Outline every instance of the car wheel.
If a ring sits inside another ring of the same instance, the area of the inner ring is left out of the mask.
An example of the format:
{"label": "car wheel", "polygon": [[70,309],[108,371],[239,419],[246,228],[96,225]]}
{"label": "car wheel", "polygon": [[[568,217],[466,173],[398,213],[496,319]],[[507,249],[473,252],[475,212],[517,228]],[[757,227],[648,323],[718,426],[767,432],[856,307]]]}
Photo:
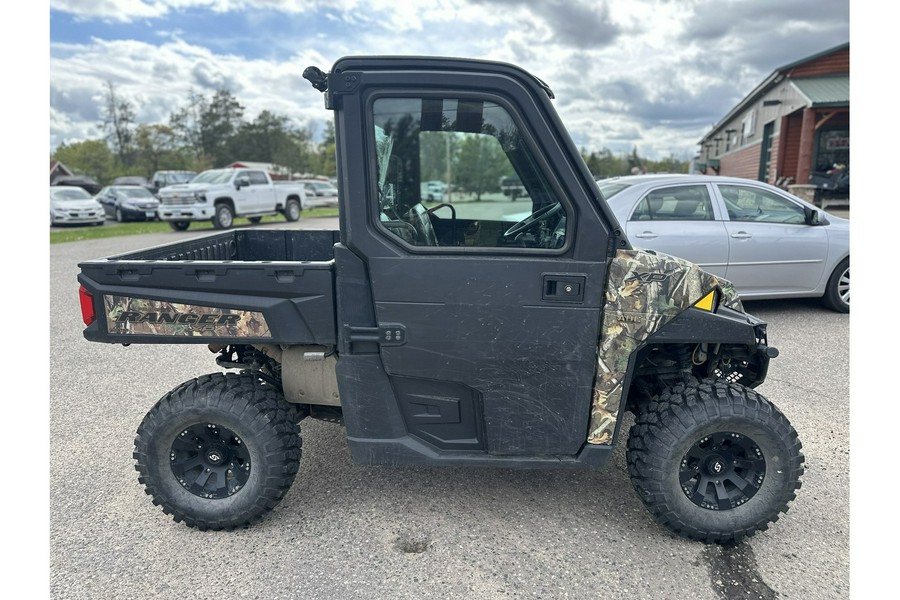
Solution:
{"label": "car wheel", "polygon": [[850,266],[849,257],[841,262],[830,276],[823,299],[825,305],[833,310],[844,313],[850,313]]}
{"label": "car wheel", "polygon": [[741,385],[720,380],[707,380],[695,383],[677,386],[639,413],[630,432],[627,449],[628,470],[635,490],[656,521],[681,536],[711,543],[734,543],[765,529],[785,511],[801,484],[804,458],[796,431],[777,408],[756,391]]}
{"label": "car wheel", "polygon": [[293,483],[298,470],[301,453],[301,439],[288,404],[280,392],[251,375],[216,373],[188,381],[167,394],[149,411],[138,428],[134,448],[135,467],[146,492],[161,509],[176,521],[201,530],[228,530],[254,524],[279,503]]}
{"label": "car wheel", "polygon": [[123,213],[121,209],[117,207],[115,210],[115,220],[120,223],[124,222],[125,218]]}
{"label": "car wheel", "polygon": [[263,217],[248,217],[248,221],[252,224],[257,224],[261,222],[262,218]]}
{"label": "car wheel", "polygon": [[188,229],[190,225],[190,221],[169,221],[169,224],[172,229],[176,231],[184,231]]}
{"label": "car wheel", "polygon": [[284,214],[287,221],[292,222],[299,220],[301,211],[301,207],[299,202],[294,199],[289,199],[286,203]]}
{"label": "car wheel", "polygon": [[231,228],[234,220],[234,212],[230,205],[225,203],[221,203],[216,206],[214,215],[212,221],[215,229],[224,230]]}

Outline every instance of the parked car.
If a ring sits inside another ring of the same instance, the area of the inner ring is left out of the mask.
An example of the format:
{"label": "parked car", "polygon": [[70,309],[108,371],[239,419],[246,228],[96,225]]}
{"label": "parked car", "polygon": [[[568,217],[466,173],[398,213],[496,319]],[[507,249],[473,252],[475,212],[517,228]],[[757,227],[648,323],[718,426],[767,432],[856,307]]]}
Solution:
{"label": "parked car", "polygon": [[303,208],[326,207],[338,206],[338,191],[336,187],[328,181],[316,180],[299,180],[290,183],[303,185],[306,196],[306,203]]}
{"label": "parked car", "polygon": [[50,225],[75,224],[104,225],[105,217],[102,206],[82,187],[61,185],[59,186],[50,186],[49,202],[50,206]]}
{"label": "parked car", "polygon": [[145,176],[122,176],[114,179],[111,184],[113,186],[140,186],[152,191],[152,186]]}
{"label": "parked car", "polygon": [[102,186],[91,177],[83,176],[61,176],[56,178],[51,182],[50,186],[60,186],[79,187],[85,190],[91,195],[97,194],[102,187]]}
{"label": "parked car", "polygon": [[189,183],[197,174],[196,172],[183,170],[162,170],[155,172],[151,178],[149,187],[154,194],[158,193],[160,189],[172,185]]}
{"label": "parked car", "polygon": [[444,182],[438,181],[427,181],[420,184],[420,195],[422,201],[437,202],[443,202],[445,193],[447,192],[447,186]]}
{"label": "parked car", "polygon": [[145,221],[158,219],[159,200],[146,188],[138,185],[111,185],[102,189],[94,198],[104,207],[105,215],[119,222],[134,220]]}
{"label": "parked car", "polygon": [[597,182],[632,244],[683,258],[698,264],[703,269],[730,280],[743,299],[821,297],[828,307],[841,312],[849,312],[850,292],[849,221],[832,215],[785,191],[762,182],[738,178],[697,175],[645,175],[604,179]]}
{"label": "parked car", "polygon": [[171,185],[164,188],[157,194],[160,201],[158,214],[160,219],[168,222],[175,231],[185,231],[192,221],[211,221],[215,228],[223,230],[231,228],[235,217],[245,217],[255,225],[266,215],[282,214],[288,222],[297,221],[303,209],[305,192],[302,184],[291,182],[274,183],[266,171],[254,169],[223,168],[204,171],[192,179],[190,183]]}

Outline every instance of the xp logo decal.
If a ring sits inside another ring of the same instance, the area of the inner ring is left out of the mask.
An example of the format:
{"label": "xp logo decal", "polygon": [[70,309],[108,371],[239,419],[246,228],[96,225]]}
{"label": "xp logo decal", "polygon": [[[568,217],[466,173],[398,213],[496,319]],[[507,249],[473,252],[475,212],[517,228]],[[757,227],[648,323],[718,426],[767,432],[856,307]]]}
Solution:
{"label": "xp logo decal", "polygon": [[657,282],[662,282],[668,279],[669,275],[664,273],[655,273],[647,272],[643,273],[639,272],[635,272],[632,276],[625,280],[626,284],[628,282],[635,281],[642,284]]}

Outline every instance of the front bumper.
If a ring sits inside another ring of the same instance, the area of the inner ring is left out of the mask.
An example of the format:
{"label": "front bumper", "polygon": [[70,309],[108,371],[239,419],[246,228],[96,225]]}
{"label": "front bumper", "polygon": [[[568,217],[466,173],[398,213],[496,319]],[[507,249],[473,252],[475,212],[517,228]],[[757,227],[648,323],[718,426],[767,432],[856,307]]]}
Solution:
{"label": "front bumper", "polygon": [[54,224],[89,224],[104,223],[106,218],[105,212],[100,208],[95,210],[79,210],[57,211],[51,211],[51,219]]}
{"label": "front bumper", "polygon": [[212,219],[215,210],[213,206],[196,204],[173,205],[165,204],[161,204],[157,210],[157,214],[160,220],[165,221],[178,221],[207,220]]}

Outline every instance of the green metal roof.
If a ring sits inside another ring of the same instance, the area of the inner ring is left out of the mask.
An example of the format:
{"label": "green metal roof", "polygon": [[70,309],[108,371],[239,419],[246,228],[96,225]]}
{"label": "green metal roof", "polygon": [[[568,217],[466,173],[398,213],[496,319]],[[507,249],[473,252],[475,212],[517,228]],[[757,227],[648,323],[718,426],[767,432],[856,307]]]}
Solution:
{"label": "green metal roof", "polygon": [[850,80],[849,75],[835,76],[795,79],[790,79],[791,84],[809,101],[812,107],[829,106],[849,106]]}

